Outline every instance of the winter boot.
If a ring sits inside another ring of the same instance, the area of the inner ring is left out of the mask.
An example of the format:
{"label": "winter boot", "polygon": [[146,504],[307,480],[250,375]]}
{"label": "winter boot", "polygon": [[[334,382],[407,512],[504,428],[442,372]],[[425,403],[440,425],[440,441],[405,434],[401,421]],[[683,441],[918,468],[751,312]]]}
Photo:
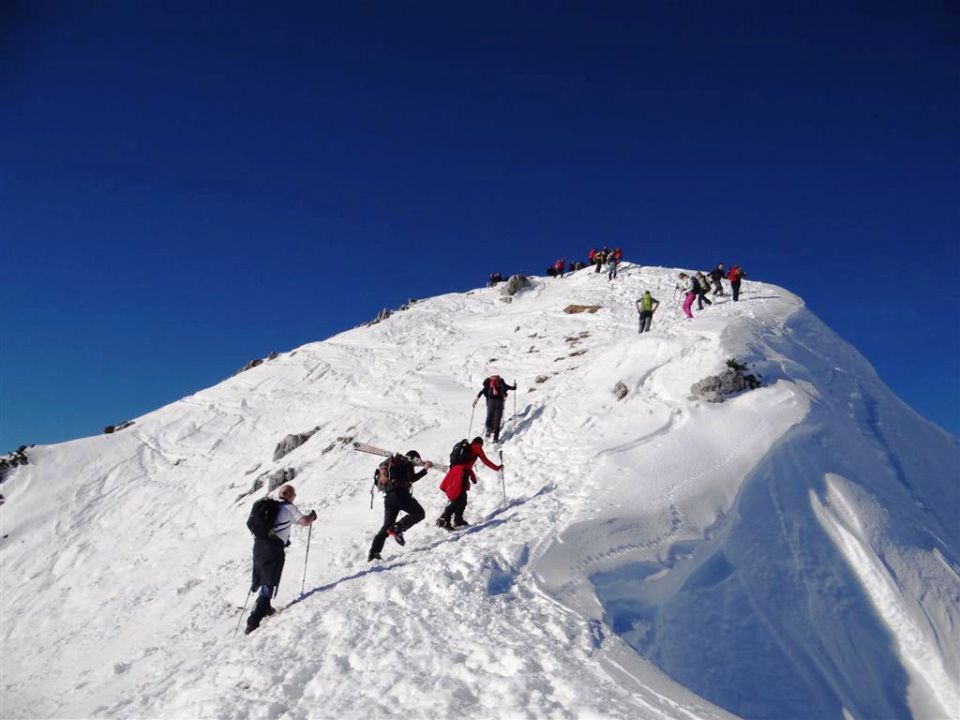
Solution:
{"label": "winter boot", "polygon": [[249,634],[254,630],[258,628],[262,620],[265,616],[273,614],[270,604],[270,597],[258,596],[253,610],[248,618],[246,626],[245,634]]}
{"label": "winter boot", "polygon": [[469,527],[472,525],[466,521],[462,518],[455,518],[453,522],[453,528]]}
{"label": "winter boot", "polygon": [[452,532],[454,528],[449,519],[448,519],[442,517],[437,519],[436,524],[439,528],[444,529]]}
{"label": "winter boot", "polygon": [[402,531],[398,525],[394,523],[388,530],[388,535],[394,539],[399,545],[404,546],[405,544],[405,539]]}
{"label": "winter boot", "polygon": [[382,559],[380,554],[371,550],[368,555],[368,562],[372,562],[375,560],[380,560]]}

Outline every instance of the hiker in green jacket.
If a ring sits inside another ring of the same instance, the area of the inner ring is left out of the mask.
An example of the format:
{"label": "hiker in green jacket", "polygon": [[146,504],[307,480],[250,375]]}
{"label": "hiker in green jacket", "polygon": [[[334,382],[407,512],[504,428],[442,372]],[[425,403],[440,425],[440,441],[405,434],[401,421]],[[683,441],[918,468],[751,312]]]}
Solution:
{"label": "hiker in green jacket", "polygon": [[637,300],[637,307],[639,314],[639,334],[650,330],[653,315],[660,303],[657,299],[653,298],[648,290],[643,293],[641,298]]}

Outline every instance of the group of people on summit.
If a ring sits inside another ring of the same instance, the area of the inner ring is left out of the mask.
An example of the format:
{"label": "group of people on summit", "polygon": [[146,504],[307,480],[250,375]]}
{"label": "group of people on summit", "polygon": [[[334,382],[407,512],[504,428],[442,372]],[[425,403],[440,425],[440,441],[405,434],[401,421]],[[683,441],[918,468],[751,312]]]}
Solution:
{"label": "group of people on summit", "polygon": [[577,271],[591,265],[595,267],[595,272],[599,273],[606,268],[608,281],[617,278],[617,269],[622,259],[622,249],[618,247],[611,250],[605,246],[599,250],[591,248],[588,253],[588,264],[578,260],[567,263],[563,257],[557,259],[553,265],[547,269],[546,274],[556,278],[563,278],[565,274]]}

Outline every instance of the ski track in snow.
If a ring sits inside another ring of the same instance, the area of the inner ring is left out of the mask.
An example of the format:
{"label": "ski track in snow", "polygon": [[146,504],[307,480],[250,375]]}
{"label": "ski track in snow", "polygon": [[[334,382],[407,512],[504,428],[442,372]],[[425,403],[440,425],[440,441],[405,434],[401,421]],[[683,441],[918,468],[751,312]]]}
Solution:
{"label": "ski track in snow", "polygon": [[[774,286],[746,281],[740,304],[723,297],[688,323],[671,303],[675,271],[626,265],[614,283],[588,269],[563,279],[539,278],[507,304],[496,288],[426,299],[380,323],[303,346],[138,419],[124,432],[31,450],[31,461],[4,483],[2,567],[2,717],[219,718],[403,717],[562,718],[723,718],[771,707],[867,715],[907,708],[918,717],[937,717],[955,706],[960,667],[954,629],[960,624],[956,528],[946,521],[957,508],[956,487],[943,487],[943,469],[959,457],[957,442],[916,417],[886,390],[858,354],[812,317],[797,298]],[[367,565],[366,552],[383,516],[379,497],[370,511],[370,476],[377,459],[351,450],[353,438],[443,462],[455,440],[482,433],[484,406],[470,407],[484,377],[495,371],[520,387],[507,401],[503,434],[506,499],[498,475],[480,464],[467,511],[472,527],[450,535],[432,525],[445,503],[433,470],[413,490],[428,514],[402,549],[389,540],[381,564]],[[249,637],[236,632],[249,580],[250,538],[244,526],[253,479],[283,468],[295,469],[299,506],[318,511],[304,577],[305,529],[296,528],[276,604],[284,609]],[[805,660],[818,636],[831,653],[860,632],[841,608],[861,599],[875,609],[876,667],[902,667],[901,697],[877,698],[855,682],[854,662],[870,667],[870,657]],[[788,585],[818,572],[801,539],[816,531],[818,559],[834,552],[824,591],[837,597],[837,618],[815,603],[777,620],[777,600],[758,591],[764,572]],[[688,388],[732,357],[755,363],[766,386],[717,406],[691,399]],[[771,669],[759,692],[722,678],[748,673],[735,636],[724,635],[722,662],[695,657],[707,638],[696,617],[714,617],[719,634],[743,622],[742,642]],[[635,301],[646,287],[662,302],[651,333],[638,336]],[[763,496],[766,481],[778,510],[750,530],[742,515]],[[275,462],[272,451],[285,435],[321,428],[304,444]],[[597,313],[566,314],[569,304],[601,305]],[[772,548],[754,570],[749,548]],[[797,446],[809,468],[783,458]],[[676,632],[671,617],[688,618],[689,633]],[[856,475],[857,462],[871,470],[872,485]],[[621,402],[611,392],[619,380],[629,391]],[[842,456],[851,467],[827,465]]]}

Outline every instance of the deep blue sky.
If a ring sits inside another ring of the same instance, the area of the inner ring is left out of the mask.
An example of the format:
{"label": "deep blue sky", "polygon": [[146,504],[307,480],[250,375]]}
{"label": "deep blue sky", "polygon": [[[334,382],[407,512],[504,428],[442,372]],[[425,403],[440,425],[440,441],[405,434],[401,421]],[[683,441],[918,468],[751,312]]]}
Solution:
{"label": "deep blue sky", "polygon": [[742,263],[752,277],[783,285],[804,297],[815,312],[866,355],[886,382],[913,407],[955,434],[960,432],[960,221],[960,21],[947,2],[367,3],[64,2],[0,2],[0,338],[0,450],[88,435],[222,380],[251,358],[330,336],[405,300],[480,286],[492,270],[541,273],[558,256],[584,256],[589,245],[623,245],[626,259],[647,264],[709,268],[718,261]]}

